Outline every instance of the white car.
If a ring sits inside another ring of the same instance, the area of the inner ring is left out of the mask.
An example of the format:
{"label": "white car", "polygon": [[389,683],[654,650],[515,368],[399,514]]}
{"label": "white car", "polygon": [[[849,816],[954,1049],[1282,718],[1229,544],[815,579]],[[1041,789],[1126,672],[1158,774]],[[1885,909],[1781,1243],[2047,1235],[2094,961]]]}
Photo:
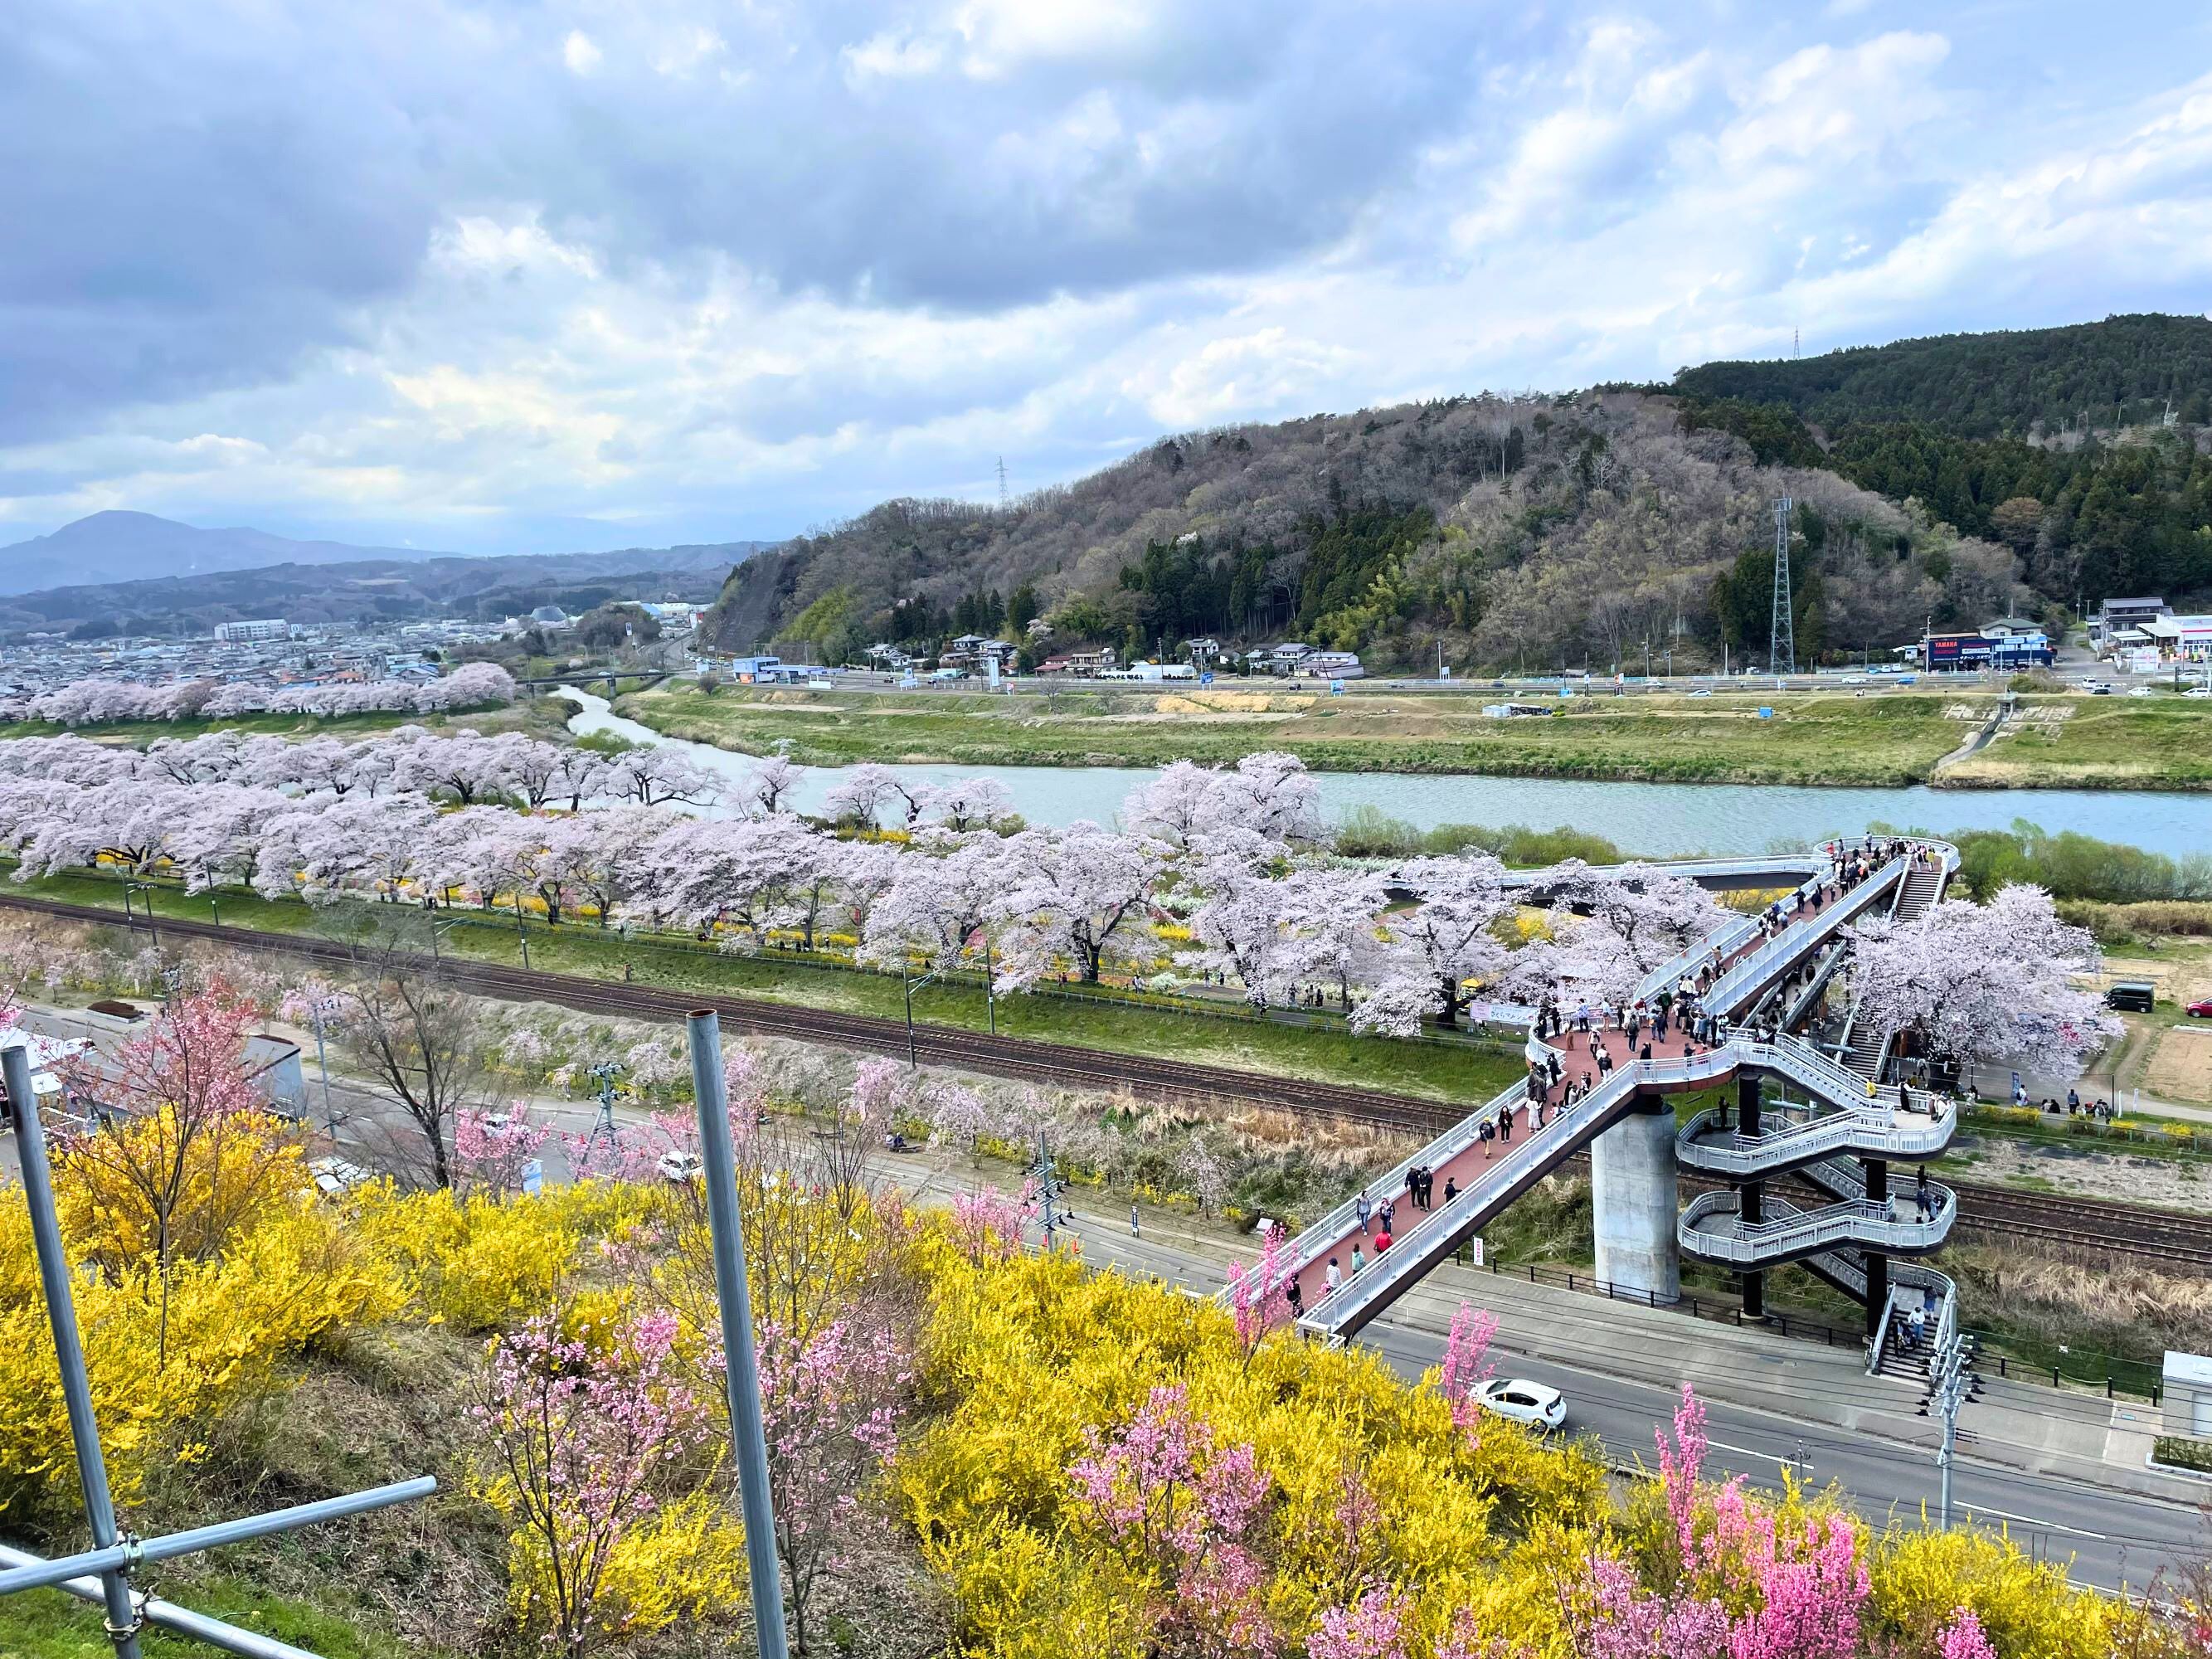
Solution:
{"label": "white car", "polygon": [[2133,697],[2148,697],[2154,695],[2153,689],[2148,686],[2139,685],[2129,689],[2125,695]]}
{"label": "white car", "polygon": [[374,1172],[342,1158],[326,1156],[311,1160],[307,1167],[319,1192],[325,1197],[337,1197],[374,1179]]}
{"label": "white car", "polygon": [[2187,689],[2182,694],[2185,697],[2198,699],[2212,698],[2212,688],[2198,686]]}
{"label": "white car", "polygon": [[1484,1411],[1547,1431],[1561,1428],[1566,1421],[1566,1405],[1560,1391],[1527,1379],[1492,1378],[1479,1385],[1474,1393],[1478,1403]]}
{"label": "white car", "polygon": [[702,1169],[702,1160],[697,1155],[682,1151],[672,1150],[664,1153],[658,1161],[658,1170],[663,1179],[672,1183],[685,1184],[698,1177]]}

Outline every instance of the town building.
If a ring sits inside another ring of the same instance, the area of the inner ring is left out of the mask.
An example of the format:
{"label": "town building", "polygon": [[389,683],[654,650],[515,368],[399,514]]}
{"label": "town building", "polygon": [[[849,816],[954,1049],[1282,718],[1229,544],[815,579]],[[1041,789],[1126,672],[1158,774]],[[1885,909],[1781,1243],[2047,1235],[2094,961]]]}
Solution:
{"label": "town building", "polygon": [[2087,623],[2093,646],[2100,651],[2121,642],[2117,636],[2126,630],[2139,629],[2150,620],[2172,615],[2170,608],[2161,597],[2142,596],[2104,599]]}
{"label": "town building", "polygon": [[218,623],[215,630],[215,637],[219,641],[228,643],[243,643],[285,639],[290,635],[288,622],[283,618],[263,618]]}
{"label": "town building", "polygon": [[1924,637],[1920,648],[1920,665],[1931,672],[1972,672],[1987,669],[2015,670],[2051,666],[2056,654],[2046,635],[2039,630],[2012,632],[2012,618],[1970,633],[1931,634]]}

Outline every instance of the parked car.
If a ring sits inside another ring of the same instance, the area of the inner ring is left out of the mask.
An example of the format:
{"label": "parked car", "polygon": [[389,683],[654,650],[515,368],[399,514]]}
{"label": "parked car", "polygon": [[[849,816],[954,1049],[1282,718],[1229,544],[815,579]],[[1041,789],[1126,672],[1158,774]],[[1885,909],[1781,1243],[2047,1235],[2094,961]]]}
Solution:
{"label": "parked car", "polygon": [[2212,1018],[2212,997],[2191,1003],[2185,1009],[2188,1015],[2196,1018]]}
{"label": "parked car", "polygon": [[696,1178],[703,1167],[698,1155],[678,1150],[672,1150],[664,1153],[658,1161],[658,1170],[663,1179],[674,1184],[685,1184]]}
{"label": "parked car", "polygon": [[2212,689],[2202,685],[2187,689],[2181,694],[2185,697],[2197,699],[2212,698]]}
{"label": "parked car", "polygon": [[310,1160],[307,1168],[319,1192],[327,1197],[337,1197],[374,1179],[373,1171],[337,1157],[323,1157]]}
{"label": "parked car", "polygon": [[2110,683],[2098,679],[2085,679],[2081,684],[2081,690],[2091,695],[2112,695],[2113,688]]}
{"label": "parked car", "polygon": [[1564,1396],[1555,1389],[1526,1379],[1493,1378],[1480,1384],[1474,1392],[1478,1403],[1484,1411],[1547,1431],[1563,1427],[1567,1417]]}

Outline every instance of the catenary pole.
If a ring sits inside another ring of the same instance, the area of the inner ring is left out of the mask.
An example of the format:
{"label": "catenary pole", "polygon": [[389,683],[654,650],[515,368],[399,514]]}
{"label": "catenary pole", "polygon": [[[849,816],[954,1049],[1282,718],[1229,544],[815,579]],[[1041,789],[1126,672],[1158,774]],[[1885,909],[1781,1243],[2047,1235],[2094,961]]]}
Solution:
{"label": "catenary pole", "polygon": [[[118,1545],[118,1529],[77,1328],[70,1269],[58,1225],[27,1048],[19,1042],[0,1050],[0,1080],[3,1080],[17,1140],[22,1183],[31,1218],[35,1251],[52,1334],[90,1535],[96,1548],[107,1549]],[[106,1629],[118,1659],[139,1659],[138,1620],[127,1577],[118,1569],[100,1574]]]}
{"label": "catenary pole", "polygon": [[726,1371],[760,1659],[789,1659],[760,1395],[718,1018],[711,1009],[689,1015],[689,1040],[726,1361]]}

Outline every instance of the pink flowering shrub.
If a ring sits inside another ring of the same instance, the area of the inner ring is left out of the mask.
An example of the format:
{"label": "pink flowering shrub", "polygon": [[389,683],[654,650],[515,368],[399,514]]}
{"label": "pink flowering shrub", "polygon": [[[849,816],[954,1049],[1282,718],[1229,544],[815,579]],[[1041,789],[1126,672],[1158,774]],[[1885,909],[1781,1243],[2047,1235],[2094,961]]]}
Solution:
{"label": "pink flowering shrub", "polygon": [[1152,1614],[1164,1638],[1218,1655],[1273,1656],[1280,1642],[1265,1607],[1270,1571],[1255,1535],[1273,1485],[1249,1444],[1220,1448],[1206,1422],[1192,1412],[1183,1386],[1156,1386],[1131,1422],[1113,1432],[1086,1431],[1087,1453],[1068,1469],[1079,1502],[1089,1520],[1117,1545],[1125,1560],[1153,1590]]}
{"label": "pink flowering shrub", "polygon": [[487,1447],[478,1470],[477,1491],[516,1525],[510,1593],[517,1621],[571,1653],[579,1653],[611,1623],[599,1595],[610,1558],[625,1534],[658,1511],[663,1480],[703,1443],[705,1423],[697,1404],[671,1364],[676,1319],[659,1313],[632,1321],[605,1350],[563,1334],[556,1317],[541,1315],[498,1340],[472,1414]]}
{"label": "pink flowering shrub", "polygon": [[1789,1530],[1776,1513],[1749,1500],[1737,1479],[1719,1486],[1703,1504],[1697,1483],[1708,1446],[1703,1407],[1686,1383],[1671,1443],[1663,1433],[1656,1435],[1662,1495],[1671,1530],[1668,1582],[1646,1590],[1626,1564],[1598,1553],[1585,1560],[1566,1600],[1570,1626],[1586,1659],[1852,1659],[1862,1651],[1862,1615],[1871,1583],[1852,1526],[1840,1516],[1810,1516]]}
{"label": "pink flowering shrub", "polygon": [[1285,1235],[1282,1228],[1270,1226],[1264,1234],[1260,1260],[1249,1267],[1236,1262],[1228,1269],[1228,1292],[1237,1342],[1246,1364],[1269,1331],[1291,1322],[1291,1309],[1287,1293],[1293,1275],[1284,1253]]}
{"label": "pink flowering shrub", "polygon": [[1026,1179],[1018,1194],[1011,1195],[991,1185],[978,1192],[957,1194],[952,1200],[953,1231],[963,1254],[978,1265],[1010,1259],[1021,1249],[1023,1224],[1037,1211],[1038,1190],[1034,1178]]}

